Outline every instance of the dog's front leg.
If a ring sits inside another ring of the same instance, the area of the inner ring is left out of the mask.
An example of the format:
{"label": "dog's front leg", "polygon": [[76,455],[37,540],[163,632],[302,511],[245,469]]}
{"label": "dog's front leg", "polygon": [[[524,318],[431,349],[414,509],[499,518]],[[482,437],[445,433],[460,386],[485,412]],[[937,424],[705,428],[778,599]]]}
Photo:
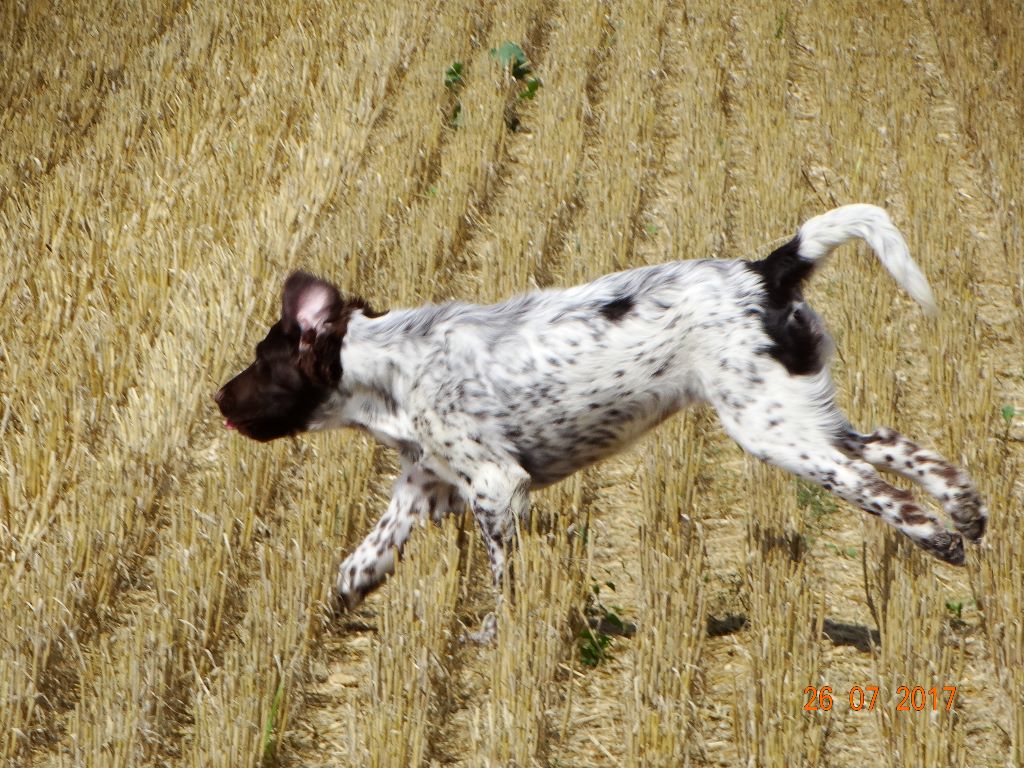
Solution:
{"label": "dog's front leg", "polygon": [[[508,574],[507,558],[516,534],[517,522],[526,520],[529,510],[529,490],[531,482],[529,475],[514,461],[492,461],[481,462],[466,471],[470,478],[470,504],[475,519],[481,532],[488,555],[495,589],[497,607],[501,605],[503,583]],[[470,635],[470,639],[484,644],[494,640],[497,634],[497,620],[495,612],[485,617],[480,631]]]}
{"label": "dog's front leg", "polygon": [[471,507],[476,521],[481,531],[488,554],[495,588],[500,591],[506,571],[506,550],[514,539],[517,521],[526,519],[529,509],[529,497],[530,477],[518,464],[505,465],[489,462],[476,469],[472,481]]}
{"label": "dog's front leg", "polygon": [[[425,459],[457,487],[469,505],[479,528],[488,554],[497,601],[500,606],[508,552],[515,537],[517,523],[528,516],[531,477],[507,447],[507,442],[494,417],[503,406],[488,393],[492,388],[475,369],[476,361],[456,359],[447,366],[454,369],[464,362],[468,368],[439,381],[424,377],[420,382],[418,415],[412,419],[424,449]],[[485,617],[482,630],[469,638],[482,642],[492,641],[496,635],[496,613]]]}
{"label": "dog's front leg", "polygon": [[446,515],[456,512],[462,505],[461,498],[453,486],[444,482],[435,474],[422,466],[406,466],[395,483],[388,508],[371,532],[340,566],[335,586],[337,609],[354,609],[394,571],[396,555],[400,554],[416,523],[424,524],[429,518],[439,523]]}

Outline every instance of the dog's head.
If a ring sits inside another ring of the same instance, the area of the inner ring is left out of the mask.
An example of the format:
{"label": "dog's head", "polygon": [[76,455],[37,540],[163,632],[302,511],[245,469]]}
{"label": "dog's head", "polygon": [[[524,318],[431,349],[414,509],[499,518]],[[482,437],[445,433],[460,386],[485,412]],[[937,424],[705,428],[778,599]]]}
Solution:
{"label": "dog's head", "polygon": [[358,299],[344,300],[336,287],[305,272],[295,272],[287,280],[283,288],[281,317],[256,346],[256,359],[250,366],[229,381],[213,396],[226,420],[226,425],[255,440],[266,441],[306,431],[312,416],[338,386],[342,377],[341,346],[352,313],[366,306]]}

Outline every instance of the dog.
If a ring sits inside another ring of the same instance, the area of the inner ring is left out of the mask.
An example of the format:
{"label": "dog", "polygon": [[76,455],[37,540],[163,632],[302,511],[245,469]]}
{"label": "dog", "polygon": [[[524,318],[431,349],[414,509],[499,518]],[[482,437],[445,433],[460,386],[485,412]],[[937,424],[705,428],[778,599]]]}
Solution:
{"label": "dog", "polygon": [[[344,296],[334,285],[304,272],[293,273],[284,283],[281,316],[257,346],[255,361],[216,392],[215,400],[229,427],[258,442],[334,427],[357,427],[398,452],[402,466],[387,510],[366,539],[341,564],[335,585],[338,608],[351,610],[388,577],[415,524],[470,508],[484,539],[495,585],[500,586],[517,522],[528,514],[529,494],[621,450],[674,413],[697,402],[713,405],[727,433],[748,453],[818,485],[887,523],[946,564],[964,564],[964,539],[979,542],[987,525],[987,508],[965,472],[888,427],[861,435],[836,406],[828,362],[833,346],[820,319],[804,300],[801,285],[837,246],[857,237],[867,242],[889,273],[930,315],[936,311],[931,289],[886,212],[873,205],[841,206],[805,222],[793,238],[762,260],[688,260],[626,270],[574,288],[539,290],[488,306],[455,302],[377,313],[362,299]],[[952,521],[953,531],[915,501],[913,495],[882,480],[875,467],[904,476],[936,499]]]}

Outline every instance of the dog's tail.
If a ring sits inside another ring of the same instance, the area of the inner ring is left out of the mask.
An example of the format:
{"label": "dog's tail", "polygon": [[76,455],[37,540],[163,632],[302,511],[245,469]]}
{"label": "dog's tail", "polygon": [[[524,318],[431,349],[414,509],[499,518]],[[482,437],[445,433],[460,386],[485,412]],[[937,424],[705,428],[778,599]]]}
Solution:
{"label": "dog's tail", "polygon": [[937,306],[926,278],[909,254],[906,242],[885,211],[877,206],[865,204],[852,204],[839,207],[807,220],[799,229],[795,238],[772,253],[764,261],[756,263],[757,269],[765,278],[769,288],[787,292],[798,287],[804,278],[837,247],[854,238],[862,239],[872,248],[882,264],[902,288],[921,305],[927,315],[937,314]]}

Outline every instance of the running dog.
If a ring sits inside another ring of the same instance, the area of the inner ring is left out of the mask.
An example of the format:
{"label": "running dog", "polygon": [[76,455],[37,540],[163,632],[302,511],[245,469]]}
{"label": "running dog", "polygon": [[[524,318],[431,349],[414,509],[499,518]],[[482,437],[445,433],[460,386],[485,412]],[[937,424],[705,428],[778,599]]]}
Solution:
{"label": "running dog", "polygon": [[[822,487],[889,524],[940,560],[956,565],[964,563],[964,538],[976,543],[985,531],[987,508],[965,472],[889,428],[857,433],[837,407],[827,362],[833,347],[821,320],[802,298],[802,284],[836,247],[856,237],[867,242],[889,273],[929,314],[936,311],[931,290],[898,231],[881,208],[862,204],[842,206],[804,222],[795,237],[762,260],[690,260],[626,270],[574,288],[535,291],[489,306],[452,302],[377,314],[363,300],[343,295],[334,285],[303,272],[293,273],[284,284],[281,318],[256,347],[256,361],[218,390],[215,400],[231,428],[259,442],[334,427],[359,427],[399,453],[402,469],[387,510],[370,534],[340,566],[335,586],[339,606],[352,609],[390,574],[414,524],[469,507],[482,533],[495,582],[500,585],[517,521],[528,513],[530,494],[620,450],[676,412],[698,401],[713,404],[727,433],[747,452]],[[941,504],[955,531],[875,472],[878,467],[914,481]]]}

